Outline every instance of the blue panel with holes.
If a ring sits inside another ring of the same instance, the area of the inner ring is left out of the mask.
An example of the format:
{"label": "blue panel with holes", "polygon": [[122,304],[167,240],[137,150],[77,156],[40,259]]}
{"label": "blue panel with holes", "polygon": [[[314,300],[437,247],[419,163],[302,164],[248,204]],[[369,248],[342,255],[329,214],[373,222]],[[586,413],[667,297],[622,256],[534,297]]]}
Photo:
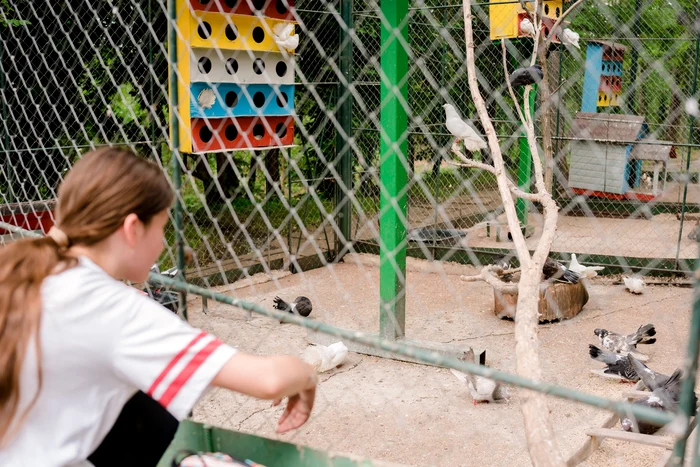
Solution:
{"label": "blue panel with holes", "polygon": [[618,61],[614,61],[602,60],[602,75],[607,76],[622,76],[622,62]]}
{"label": "blue panel with holes", "polygon": [[217,118],[243,116],[276,116],[291,115],[294,108],[294,85],[276,85],[258,84],[240,85],[229,83],[191,83],[190,88],[191,96],[190,117],[195,118]]}

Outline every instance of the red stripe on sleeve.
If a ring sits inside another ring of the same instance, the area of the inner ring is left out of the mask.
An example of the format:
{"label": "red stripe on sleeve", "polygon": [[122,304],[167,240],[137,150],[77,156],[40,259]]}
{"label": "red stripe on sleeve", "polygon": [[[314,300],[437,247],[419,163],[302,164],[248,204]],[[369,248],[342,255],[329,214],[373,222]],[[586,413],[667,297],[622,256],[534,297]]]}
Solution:
{"label": "red stripe on sleeve", "polygon": [[212,341],[199,351],[173,381],[163,394],[158,401],[165,409],[194,373],[202,364],[222,343],[219,339],[213,339]]}
{"label": "red stripe on sleeve", "polygon": [[160,374],[155,380],[149,389],[147,393],[150,397],[153,397],[153,394],[159,385],[167,375],[172,369],[182,358],[196,343],[207,335],[207,332],[203,331],[191,340],[192,341],[177,354],[175,356],[168,364]]}

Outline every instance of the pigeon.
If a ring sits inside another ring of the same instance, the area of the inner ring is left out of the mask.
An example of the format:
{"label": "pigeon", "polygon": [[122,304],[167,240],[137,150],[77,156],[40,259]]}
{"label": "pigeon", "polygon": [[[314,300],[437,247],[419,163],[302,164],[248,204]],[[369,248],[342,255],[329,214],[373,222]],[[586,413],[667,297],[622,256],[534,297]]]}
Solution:
{"label": "pigeon", "polygon": [[700,105],[697,99],[690,97],[685,102],[684,107],[687,114],[696,118],[700,117]]}
{"label": "pigeon", "polygon": [[532,22],[528,18],[524,18],[520,23],[520,30],[527,35],[530,36],[534,37],[536,34],[534,26]]}
{"label": "pigeon", "polygon": [[530,67],[516,69],[510,76],[510,83],[512,87],[518,86],[522,86],[531,85],[538,82],[542,80],[543,76],[542,69],[540,65],[535,65]]}
{"label": "pigeon", "polygon": [[[662,387],[655,389],[648,397],[633,402],[633,404],[654,408],[664,411],[670,411],[675,412],[678,407],[679,400],[680,384],[682,373],[680,369],[676,369],[671,376]],[[625,417],[621,421],[622,430],[638,432],[644,434],[655,434],[661,427],[649,422],[636,420],[636,418]]]}
{"label": "pigeon", "polygon": [[653,371],[640,361],[630,354],[627,354],[628,363],[632,366],[646,388],[651,391],[662,388],[670,378],[669,376]]}
{"label": "pigeon", "polygon": [[594,277],[597,275],[597,271],[601,271],[605,268],[601,266],[585,266],[581,264],[577,261],[576,254],[572,254],[568,269],[580,275],[581,277],[589,279]]}
{"label": "pigeon", "polygon": [[312,305],[311,301],[307,297],[301,296],[298,297],[290,304],[286,302],[279,297],[276,296],[273,300],[274,304],[273,307],[279,310],[284,311],[288,311],[289,313],[296,314],[300,315],[304,317],[308,317],[312,311]]}
{"label": "pigeon", "polygon": [[592,359],[605,363],[607,367],[603,372],[606,374],[616,375],[628,381],[634,382],[639,381],[640,378],[633,367],[625,356],[619,355],[603,349],[601,349],[594,345],[589,345],[589,354]]}
{"label": "pigeon", "polygon": [[644,289],[646,286],[643,280],[639,277],[624,277],[623,280],[626,287],[631,293],[638,294],[642,294]]}
{"label": "pigeon", "polygon": [[[466,374],[454,369],[450,369],[453,375],[457,377],[462,382],[467,385],[473,400],[473,404],[476,405],[481,402],[496,402],[503,401],[508,399],[508,393],[505,388],[495,381],[484,377],[470,374]],[[469,350],[464,352],[463,356],[458,360],[475,363],[474,351],[470,348]],[[485,365],[485,351],[480,354],[480,365]]]}
{"label": "pigeon", "polygon": [[649,324],[640,326],[637,331],[629,335],[623,335],[600,328],[594,329],[594,334],[599,337],[602,347],[614,353],[627,353],[635,351],[638,344],[650,345],[656,342],[655,336],[656,332],[653,324]]}
{"label": "pigeon", "polygon": [[547,258],[543,266],[543,273],[546,280],[552,279],[561,282],[575,284],[579,282],[580,278],[579,274],[569,270],[564,266],[558,262],[549,258]]}
{"label": "pigeon", "polygon": [[289,52],[293,52],[299,46],[299,35],[292,35],[294,27],[294,23],[280,23],[273,27],[273,38],[279,49],[283,49]]}
{"label": "pigeon", "polygon": [[446,112],[446,127],[451,134],[457,138],[456,142],[463,141],[467,151],[474,152],[478,150],[487,148],[487,144],[476,132],[471,126],[464,122],[455,109],[451,104],[444,104],[443,106]]}
{"label": "pigeon", "polygon": [[563,32],[561,36],[561,40],[564,45],[572,45],[580,50],[580,46],[579,46],[578,42],[580,38],[580,35],[572,30],[567,28],[563,30]]}
{"label": "pigeon", "polygon": [[698,233],[700,230],[700,221],[697,221],[694,227],[688,235],[688,238],[692,240],[698,240]]}
{"label": "pigeon", "polygon": [[647,189],[652,189],[653,185],[652,177],[646,172],[641,175],[640,181],[643,186]]}
{"label": "pigeon", "polygon": [[347,356],[348,352],[348,348],[340,341],[329,346],[317,345],[311,346],[306,348],[301,358],[307,363],[313,366],[318,373],[322,373],[330,370],[343,363]]}
{"label": "pigeon", "polygon": [[198,95],[197,100],[199,106],[204,109],[209,109],[213,106],[216,101],[216,97],[214,91],[208,88],[204,88]]}

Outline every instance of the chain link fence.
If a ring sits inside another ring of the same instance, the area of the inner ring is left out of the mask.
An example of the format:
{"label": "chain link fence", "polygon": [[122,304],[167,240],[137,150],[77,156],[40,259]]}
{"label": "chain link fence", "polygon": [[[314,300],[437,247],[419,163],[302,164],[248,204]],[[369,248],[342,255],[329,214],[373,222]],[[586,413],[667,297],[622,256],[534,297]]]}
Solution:
{"label": "chain link fence", "polygon": [[[376,255],[380,252],[383,178],[381,168],[388,143],[381,117],[387,106],[381,87],[405,86],[407,183],[398,191],[407,198],[407,254],[427,262],[409,260],[409,271],[395,290],[406,289],[406,333],[457,356],[464,347],[489,348],[489,365],[514,370],[512,323],[493,318],[494,292],[487,284],[465,286],[458,277],[513,251],[495,176],[486,171],[454,166],[443,104],[450,103],[483,136],[467,80],[462,2],[423,0],[411,2],[404,20],[409,67],[399,83],[390,83],[380,59],[387,46],[381,39],[387,20],[377,0],[299,0],[291,11],[300,44],[293,53],[225,45],[247,34],[243,24],[260,19],[268,8],[293,6],[287,1],[178,0],[196,19],[192,31],[214,46],[193,46],[184,52],[200,74],[221,61],[231,76],[248,63],[258,82],[239,82],[235,101],[255,105],[253,85],[268,86],[266,102],[250,115],[212,113],[232,92],[218,89],[213,104],[204,104],[200,90],[184,97],[203,112],[191,115],[180,105],[179,122],[186,113],[196,151],[171,151],[168,36],[168,4],[162,0],[36,1],[0,0],[0,91],[2,95],[0,138],[0,222],[41,233],[52,225],[56,191],[66,171],[88,149],[107,144],[126,145],[157,162],[172,179],[173,166],[179,169],[183,243],[195,252],[186,274],[188,283],[259,305],[253,311],[270,308],[274,295],[311,297],[316,320],[339,328],[374,333],[385,317],[377,312],[383,277]],[[568,261],[572,252],[587,264],[605,266],[606,273],[661,272],[685,276],[694,271],[700,196],[700,128],[688,110],[699,96],[700,6],[694,1],[621,0],[584,2],[572,12],[565,27],[580,33],[579,48],[554,42],[546,54],[547,78],[533,101],[538,143],[552,142],[551,189],[561,210],[551,256]],[[324,377],[314,423],[284,440],[410,465],[502,465],[528,462],[521,418],[510,405],[464,415],[464,390],[448,372],[359,355],[358,350],[341,369]],[[691,295],[687,289],[654,288],[648,301],[631,305],[615,292],[616,275],[590,284],[589,315],[541,328],[546,380],[555,384],[570,383],[582,392],[620,399],[618,388],[581,375],[590,362],[585,350],[569,344],[590,337],[593,327],[637,328],[639,319],[653,320],[666,340],[658,363],[669,375],[685,350]],[[516,29],[506,40],[508,73],[529,64],[533,39],[521,37],[512,13],[532,2],[505,2],[473,4],[477,79],[502,150],[508,176],[527,192],[533,182],[525,137],[507,87],[497,23]],[[297,353],[314,334],[278,322],[236,315],[229,306],[189,295],[189,320],[254,353]],[[241,396],[214,391],[195,410],[196,420],[272,438],[274,410]],[[558,399],[551,405],[562,450],[573,453],[586,438],[587,420],[599,427],[605,413]],[[263,122],[272,142],[255,150],[207,151],[207,144],[226,144],[219,132],[245,133],[244,119],[252,119],[249,143],[256,145],[255,122]],[[626,465],[652,465],[658,453],[642,449],[630,457],[623,444],[594,454],[590,466],[614,460]],[[540,206],[519,201],[518,214],[531,247],[542,232]],[[177,265],[177,224],[173,215],[160,267]],[[283,85],[272,73],[272,62],[292,64],[294,81]],[[205,21],[241,4],[253,12],[220,23]],[[279,114],[294,136],[271,127],[267,117],[290,101],[289,111]],[[545,14],[555,18],[570,5],[547,1]],[[15,239],[22,231],[0,230],[2,243]],[[293,99],[280,101],[286,86],[293,86]],[[490,165],[488,149],[474,157]],[[577,401],[612,408],[581,395]],[[417,360],[456,366],[424,356]],[[263,28],[267,35],[275,34],[271,24]],[[552,97],[542,99],[544,83]],[[620,69],[598,69],[619,62]],[[550,115],[548,131],[541,123]]]}

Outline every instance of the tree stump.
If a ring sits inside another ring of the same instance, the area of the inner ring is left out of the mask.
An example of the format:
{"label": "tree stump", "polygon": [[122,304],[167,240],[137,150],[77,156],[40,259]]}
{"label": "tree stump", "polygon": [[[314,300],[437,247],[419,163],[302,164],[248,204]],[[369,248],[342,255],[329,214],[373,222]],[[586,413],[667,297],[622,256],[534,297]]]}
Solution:
{"label": "tree stump", "polygon": [[[576,284],[543,282],[540,286],[539,310],[540,316],[539,323],[569,319],[577,315],[588,301],[589,295],[583,283],[580,281]],[[494,314],[501,319],[507,318],[511,319],[515,318],[518,293],[501,293],[494,289]]]}

